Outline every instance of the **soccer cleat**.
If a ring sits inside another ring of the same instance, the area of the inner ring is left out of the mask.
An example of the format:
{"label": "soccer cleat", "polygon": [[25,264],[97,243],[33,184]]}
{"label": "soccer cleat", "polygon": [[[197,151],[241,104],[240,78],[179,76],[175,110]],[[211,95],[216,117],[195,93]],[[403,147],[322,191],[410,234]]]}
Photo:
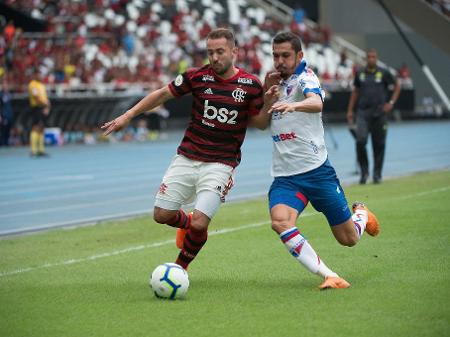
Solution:
{"label": "soccer cleat", "polygon": [[333,289],[342,289],[350,287],[350,283],[349,283],[345,280],[343,278],[331,276],[327,276],[324,281],[319,287],[320,290]]}
{"label": "soccer cleat", "polygon": [[367,207],[364,203],[360,202],[356,202],[352,204],[352,209],[354,213],[356,209],[362,209],[367,211],[368,215],[368,221],[367,221],[365,230],[368,234],[372,236],[376,236],[379,234],[380,230],[380,226],[378,221],[376,217]]}
{"label": "soccer cleat", "polygon": [[[184,238],[185,238],[187,232],[187,228],[178,228],[176,232],[176,244],[177,248],[182,249],[183,247]],[[193,213],[191,212],[187,214],[188,220],[187,227],[191,226],[190,225]]]}

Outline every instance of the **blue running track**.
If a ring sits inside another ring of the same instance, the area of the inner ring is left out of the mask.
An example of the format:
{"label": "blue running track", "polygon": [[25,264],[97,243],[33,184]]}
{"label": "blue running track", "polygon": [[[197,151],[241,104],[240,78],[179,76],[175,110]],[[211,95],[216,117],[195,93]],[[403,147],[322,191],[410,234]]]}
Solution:
{"label": "blue running track", "polygon": [[[56,227],[93,223],[109,219],[127,217],[151,212],[156,191],[182,136],[182,132],[172,132],[166,140],[157,142],[104,144],[90,146],[84,145],[72,145],[48,148],[51,158],[29,158],[27,148],[0,148],[0,235],[6,235],[34,231]],[[450,168],[450,121],[391,123],[388,134],[384,173],[384,179],[418,172]],[[250,129],[243,147],[243,163],[237,168],[236,183],[227,200],[246,199],[265,195],[272,180],[269,173],[272,147],[269,133]],[[359,176],[355,174],[356,164],[354,142],[346,127],[332,125],[325,130],[330,159],[344,185],[357,182]]]}

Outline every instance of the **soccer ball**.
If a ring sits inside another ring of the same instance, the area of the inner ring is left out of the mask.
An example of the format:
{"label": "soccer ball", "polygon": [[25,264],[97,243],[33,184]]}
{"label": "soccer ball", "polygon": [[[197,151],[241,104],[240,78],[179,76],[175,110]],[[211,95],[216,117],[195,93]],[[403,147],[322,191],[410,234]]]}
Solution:
{"label": "soccer ball", "polygon": [[164,264],[157,266],[151,275],[150,281],[150,285],[156,297],[162,298],[175,299],[183,298],[188,290],[189,285],[189,281],[187,272],[182,267],[177,264],[173,263],[164,263]]}

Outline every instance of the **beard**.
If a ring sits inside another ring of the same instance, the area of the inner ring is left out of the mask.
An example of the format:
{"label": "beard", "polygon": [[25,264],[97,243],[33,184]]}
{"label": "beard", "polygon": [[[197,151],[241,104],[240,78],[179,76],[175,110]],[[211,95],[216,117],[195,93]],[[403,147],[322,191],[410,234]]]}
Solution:
{"label": "beard", "polygon": [[212,67],[216,74],[221,75],[225,74],[230,68],[231,66],[231,62],[229,62],[222,64],[218,63],[212,64]]}

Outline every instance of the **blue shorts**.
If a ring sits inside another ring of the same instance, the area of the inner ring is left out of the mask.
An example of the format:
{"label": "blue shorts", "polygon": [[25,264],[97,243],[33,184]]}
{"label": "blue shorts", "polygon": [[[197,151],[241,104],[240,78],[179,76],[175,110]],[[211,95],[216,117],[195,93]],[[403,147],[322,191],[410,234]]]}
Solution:
{"label": "blue shorts", "polygon": [[284,204],[297,210],[300,214],[307,205],[309,200],[313,207],[319,212],[323,213],[326,217],[330,226],[338,225],[346,221],[352,216],[343,190],[337,177],[334,169],[331,165],[328,159],[321,166],[308,172],[286,177],[276,177],[271,186],[269,192],[269,209],[273,208],[276,204]]}

